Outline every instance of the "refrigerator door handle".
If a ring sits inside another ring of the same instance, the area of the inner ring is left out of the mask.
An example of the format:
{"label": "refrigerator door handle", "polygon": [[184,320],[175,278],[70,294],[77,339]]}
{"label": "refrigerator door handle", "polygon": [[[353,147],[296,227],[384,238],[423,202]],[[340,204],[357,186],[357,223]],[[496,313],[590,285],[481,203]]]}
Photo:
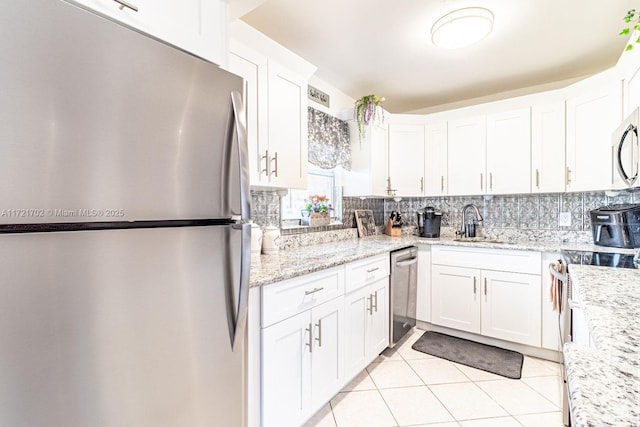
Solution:
{"label": "refrigerator door handle", "polygon": [[[251,215],[250,202],[250,180],[248,154],[248,144],[247,131],[245,119],[245,112],[241,93],[235,90],[231,92],[231,98],[233,110],[233,117],[237,139],[240,177],[240,190],[241,220],[249,220]],[[233,137],[231,136],[230,144],[233,144]]]}
{"label": "refrigerator door handle", "polygon": [[241,230],[242,235],[241,240],[241,249],[240,272],[237,311],[234,316],[236,320],[234,329],[232,334],[232,349],[235,349],[236,342],[242,342],[244,335],[248,311],[248,305],[250,278],[251,254],[251,224],[235,224],[231,226],[235,230]]}

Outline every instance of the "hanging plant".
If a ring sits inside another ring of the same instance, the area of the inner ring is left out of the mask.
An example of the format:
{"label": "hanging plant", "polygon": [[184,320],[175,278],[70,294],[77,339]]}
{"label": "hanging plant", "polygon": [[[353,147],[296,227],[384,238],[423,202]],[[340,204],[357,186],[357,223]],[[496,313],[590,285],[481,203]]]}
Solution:
{"label": "hanging plant", "polygon": [[[634,9],[629,10],[624,18],[624,22],[629,26],[622,29],[619,34],[627,37],[635,31],[640,31],[640,12],[635,12],[637,11]],[[633,44],[629,43],[626,47],[625,51],[629,51],[634,48]],[[640,36],[635,41],[636,44],[640,43]]]}
{"label": "hanging plant", "polygon": [[364,96],[356,101],[354,110],[355,118],[358,127],[360,142],[365,136],[365,129],[368,124],[377,121],[380,123],[384,123],[384,114],[383,103],[386,99],[383,97],[379,97],[373,94]]}

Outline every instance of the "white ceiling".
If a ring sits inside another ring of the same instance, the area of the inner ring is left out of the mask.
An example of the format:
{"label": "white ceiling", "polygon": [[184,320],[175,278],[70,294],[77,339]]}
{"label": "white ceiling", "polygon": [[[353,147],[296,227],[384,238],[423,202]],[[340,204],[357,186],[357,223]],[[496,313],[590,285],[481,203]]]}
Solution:
{"label": "white ceiling", "polygon": [[[244,21],[318,67],[317,76],[355,99],[373,93],[386,98],[385,109],[394,113],[422,110],[437,110],[437,106],[542,85],[589,75],[614,65],[623,49],[626,39],[618,34],[624,24],[622,19],[628,10],[638,5],[636,0],[388,0],[232,0],[232,16],[234,1],[256,8],[241,16]],[[458,50],[445,50],[434,47],[430,39],[430,28],[439,17],[452,10],[471,6],[481,6],[490,9],[495,15],[494,32],[478,44]]]}

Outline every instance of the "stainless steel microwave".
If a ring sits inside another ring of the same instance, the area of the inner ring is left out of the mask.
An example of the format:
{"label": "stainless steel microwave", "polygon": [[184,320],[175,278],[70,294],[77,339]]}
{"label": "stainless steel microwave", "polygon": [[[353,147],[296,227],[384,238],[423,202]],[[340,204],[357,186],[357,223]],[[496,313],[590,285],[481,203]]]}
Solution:
{"label": "stainless steel microwave", "polygon": [[639,168],[640,170],[640,143],[638,137],[638,127],[640,124],[640,109],[636,108],[613,133],[612,140],[612,181],[613,189],[624,189],[634,187],[640,187]]}

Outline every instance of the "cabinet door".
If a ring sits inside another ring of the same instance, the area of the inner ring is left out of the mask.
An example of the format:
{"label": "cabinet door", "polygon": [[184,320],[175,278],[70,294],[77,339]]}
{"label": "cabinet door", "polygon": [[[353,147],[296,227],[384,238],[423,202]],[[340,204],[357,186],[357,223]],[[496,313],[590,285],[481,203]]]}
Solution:
{"label": "cabinet door", "polygon": [[488,115],[486,119],[487,127],[486,155],[487,171],[487,192],[493,194],[530,193],[530,154],[531,144],[530,121],[530,108],[523,108],[515,110]]}
{"label": "cabinet door", "polygon": [[387,196],[388,160],[388,136],[386,126],[371,124],[366,127],[364,139],[360,140],[358,129],[354,120],[349,120],[352,162],[351,171],[344,171],[343,190],[343,196]]}
{"label": "cabinet door", "polygon": [[262,395],[263,423],[264,427],[279,426],[296,426],[302,424],[310,414],[311,382],[311,351],[313,326],[311,319],[310,311],[305,311],[262,330]]}
{"label": "cabinet door", "polygon": [[124,23],[141,31],[154,36],[171,44],[217,64],[223,64],[225,55],[226,42],[227,2],[219,0],[191,0],[178,2],[171,0],[126,0],[131,7],[122,6],[119,2],[112,0],[70,0],[74,2],[83,5],[111,18]]}
{"label": "cabinet door", "polygon": [[447,194],[447,122],[428,124],[425,127],[425,189],[424,194],[427,196],[438,196]]}
{"label": "cabinet door", "polygon": [[609,189],[612,175],[611,143],[611,135],[621,120],[621,84],[618,80],[612,83],[603,85],[586,94],[569,98],[566,103],[566,191],[593,191]]}
{"label": "cabinet door", "polygon": [[369,362],[373,361],[389,344],[389,278],[385,277],[369,285],[371,304],[371,308],[368,313],[369,315],[369,320],[367,328],[369,357],[368,358]]}
{"label": "cabinet door", "polygon": [[438,265],[432,265],[432,323],[443,326],[475,333],[480,333],[480,274],[479,270],[462,267],[457,267]]}
{"label": "cabinet door", "polygon": [[425,322],[431,322],[431,307],[432,303],[431,296],[431,245],[418,245],[418,260],[417,283],[417,296],[416,319]]}
{"label": "cabinet door", "polygon": [[366,336],[370,315],[369,311],[371,300],[370,286],[359,289],[346,295],[345,300],[345,378],[352,378],[366,367],[369,363],[368,356],[368,337]]}
{"label": "cabinet door", "polygon": [[448,195],[469,195],[484,194],[486,190],[486,178],[485,174],[486,166],[486,122],[484,116],[448,121],[448,154],[447,158],[448,184]]}
{"label": "cabinet door", "polygon": [[268,130],[270,165],[270,185],[277,187],[303,189],[307,187],[307,83],[305,79],[285,68],[273,61],[268,60]]}
{"label": "cabinet door", "polygon": [[228,70],[240,76],[245,79],[244,101],[246,116],[250,173],[250,184],[255,185],[264,185],[268,184],[267,167],[268,142],[267,113],[267,58],[263,55],[237,43],[233,43],[229,55]]}
{"label": "cabinet door", "polygon": [[344,298],[340,297],[323,304],[312,309],[313,338],[311,382],[311,412],[313,413],[328,401],[340,388],[343,384],[344,374],[344,367],[343,363],[344,357]]}
{"label": "cabinet door", "polygon": [[396,191],[396,195],[401,196],[415,196],[422,195],[424,191],[424,125],[409,125],[389,124],[389,173],[391,189]]}
{"label": "cabinet door", "polygon": [[538,347],[541,347],[541,305],[540,276],[517,273],[482,270],[482,323],[481,334],[488,336]]}
{"label": "cabinet door", "polygon": [[532,140],[531,159],[531,188],[533,193],[565,192],[565,102],[556,102],[543,105],[533,105],[532,110],[531,135]]}

